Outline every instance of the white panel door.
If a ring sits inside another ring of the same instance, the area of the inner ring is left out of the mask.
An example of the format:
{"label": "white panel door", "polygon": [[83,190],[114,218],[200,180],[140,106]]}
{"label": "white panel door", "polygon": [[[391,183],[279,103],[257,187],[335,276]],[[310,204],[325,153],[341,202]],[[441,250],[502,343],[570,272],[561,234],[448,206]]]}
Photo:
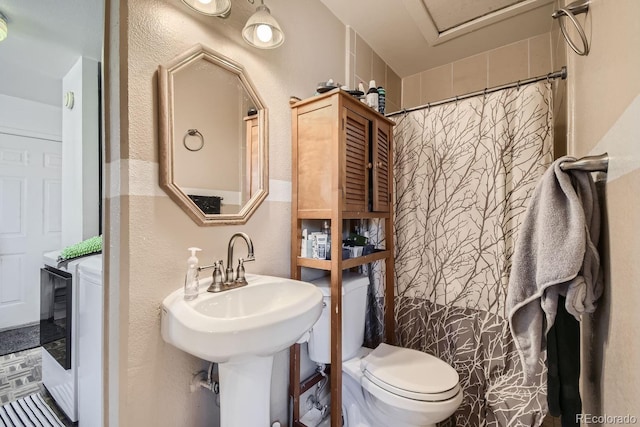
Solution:
{"label": "white panel door", "polygon": [[61,143],[34,138],[0,133],[0,330],[38,322],[40,315],[40,269],[43,264],[43,253],[59,249],[61,236]]}

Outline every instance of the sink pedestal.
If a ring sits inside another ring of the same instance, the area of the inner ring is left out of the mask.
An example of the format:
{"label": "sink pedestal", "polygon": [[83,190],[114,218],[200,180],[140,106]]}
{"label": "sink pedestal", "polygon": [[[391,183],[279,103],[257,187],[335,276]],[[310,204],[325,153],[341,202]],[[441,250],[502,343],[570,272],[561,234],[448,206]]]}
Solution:
{"label": "sink pedestal", "polygon": [[322,312],[323,294],[317,287],[310,283],[277,277],[246,274],[247,285],[222,292],[212,293],[205,291],[213,279],[201,280],[198,298],[185,301],[182,286],[163,299],[161,315],[161,331],[164,341],[184,351],[202,359],[219,364],[221,427],[270,427],[270,396],[273,355],[286,349],[296,342],[315,324]]}
{"label": "sink pedestal", "polygon": [[270,427],[270,398],[271,378],[273,362],[273,355],[264,357],[248,356],[218,364],[218,369],[220,385],[220,399],[221,427]]}

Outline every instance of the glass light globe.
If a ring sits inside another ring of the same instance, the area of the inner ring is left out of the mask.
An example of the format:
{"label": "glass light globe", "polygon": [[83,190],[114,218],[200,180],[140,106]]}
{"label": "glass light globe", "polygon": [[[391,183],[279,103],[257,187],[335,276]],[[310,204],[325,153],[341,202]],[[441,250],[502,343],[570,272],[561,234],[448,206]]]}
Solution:
{"label": "glass light globe", "polygon": [[256,35],[260,41],[264,42],[268,42],[272,39],[273,35],[273,34],[272,30],[270,26],[265,24],[262,24],[257,27],[256,31]]}
{"label": "glass light globe", "polygon": [[231,0],[182,0],[182,2],[192,9],[196,11],[205,15],[212,16],[216,16],[224,18],[228,17],[230,13],[231,9]]}
{"label": "glass light globe", "polygon": [[278,23],[271,14],[267,6],[262,4],[256,8],[256,12],[248,19],[242,31],[242,35],[245,41],[251,46],[262,49],[272,49],[281,45],[284,41],[284,34]]}

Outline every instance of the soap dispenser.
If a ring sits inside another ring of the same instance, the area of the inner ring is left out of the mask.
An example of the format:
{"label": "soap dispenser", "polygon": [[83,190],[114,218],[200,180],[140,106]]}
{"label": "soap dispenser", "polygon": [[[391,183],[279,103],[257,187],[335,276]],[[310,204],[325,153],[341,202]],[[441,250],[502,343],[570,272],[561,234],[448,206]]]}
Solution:
{"label": "soap dispenser", "polygon": [[196,257],[196,253],[201,250],[200,248],[192,247],[187,249],[191,252],[191,256],[187,259],[187,270],[185,278],[184,291],[184,300],[192,300],[198,297],[199,284],[198,263],[198,258]]}

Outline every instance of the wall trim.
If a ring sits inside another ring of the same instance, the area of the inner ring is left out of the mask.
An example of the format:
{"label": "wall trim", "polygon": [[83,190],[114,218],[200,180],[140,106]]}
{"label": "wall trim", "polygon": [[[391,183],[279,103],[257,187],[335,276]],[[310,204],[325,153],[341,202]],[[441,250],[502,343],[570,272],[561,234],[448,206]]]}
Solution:
{"label": "wall trim", "polygon": [[[131,159],[122,159],[110,162],[108,165],[110,175],[108,192],[106,198],[113,198],[125,196],[169,197],[159,186],[159,164],[155,162],[151,161]],[[269,193],[266,199],[269,202],[291,202],[291,181],[269,179]]]}

